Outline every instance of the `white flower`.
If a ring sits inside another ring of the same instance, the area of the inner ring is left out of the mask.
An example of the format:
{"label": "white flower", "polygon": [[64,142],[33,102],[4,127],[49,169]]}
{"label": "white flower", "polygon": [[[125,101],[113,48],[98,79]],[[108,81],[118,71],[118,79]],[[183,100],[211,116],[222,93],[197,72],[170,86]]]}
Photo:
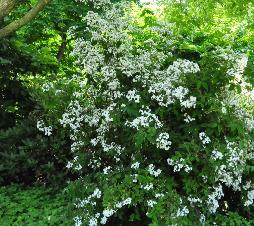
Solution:
{"label": "white flower", "polygon": [[73,218],[74,222],[75,222],[75,226],[81,226],[82,224],[82,222],[81,217],[77,216]]}
{"label": "white flower", "polygon": [[158,177],[161,173],[162,171],[159,169],[155,170],[155,166],[152,164],[151,163],[148,167],[148,170],[150,174],[156,177]]}
{"label": "white flower", "polygon": [[123,201],[123,205],[127,205],[131,204],[132,198],[128,197],[130,198],[128,198]]}
{"label": "white flower", "polygon": [[109,167],[105,167],[103,170],[103,172],[105,175],[109,173],[111,168],[111,166],[107,166]]}
{"label": "white flower", "polygon": [[49,82],[50,83],[46,83],[42,85],[42,91],[45,92],[49,91],[50,89],[54,88],[54,84]]}
{"label": "white flower", "polygon": [[155,196],[157,198],[163,197],[166,196],[162,193],[156,193]]}
{"label": "white flower", "polygon": [[74,167],[74,169],[79,171],[80,169],[81,171],[82,167],[79,163],[78,165]]}
{"label": "white flower", "polygon": [[69,160],[66,166],[68,169],[72,167],[73,166],[73,162],[72,164]]}
{"label": "white flower", "polygon": [[249,206],[253,204],[254,198],[254,190],[250,190],[252,191],[248,191],[247,196],[248,200],[244,203],[244,206]]}
{"label": "white flower", "polygon": [[133,183],[137,183],[138,180],[137,179],[138,174],[134,174],[130,176],[134,177],[133,178],[132,182],[133,180]]}
{"label": "white flower", "polygon": [[205,225],[206,218],[204,214],[201,214],[200,217],[199,222],[200,220],[201,225]]}
{"label": "white flower", "polygon": [[108,218],[114,214],[116,212],[112,209],[106,209],[104,210],[103,211],[103,215]]}
{"label": "white flower", "polygon": [[102,224],[106,224],[107,220],[107,217],[103,216],[101,219],[100,223]]}
{"label": "white flower", "polygon": [[174,96],[181,101],[183,100],[188,93],[189,91],[188,89],[181,86],[180,86],[176,88],[172,91],[172,95]]}
{"label": "white flower", "polygon": [[153,189],[153,184],[151,183],[144,186],[143,184],[141,187],[142,188],[146,190],[150,190]]}
{"label": "white flower", "polygon": [[52,133],[52,126],[46,127],[44,122],[42,121],[44,120],[41,120],[37,121],[37,129],[40,131],[45,132],[43,133],[47,136],[50,136]]}
{"label": "white flower", "polygon": [[131,167],[132,169],[136,169],[135,170],[139,168],[140,164],[139,162],[136,162],[132,164]]}
{"label": "white flower", "polygon": [[188,123],[195,120],[196,119],[191,117],[186,113],[183,115],[185,116],[184,120],[187,124]]}
{"label": "white flower", "polygon": [[184,74],[191,73],[196,73],[200,71],[198,64],[195,63],[187,60],[185,59],[179,59],[175,61],[174,60],[173,64],[168,67],[168,71],[167,71],[169,74],[178,75],[182,73]]}
{"label": "white flower", "polygon": [[119,202],[114,206],[119,209],[126,205],[127,205],[131,204],[132,200],[132,197],[131,199],[130,197],[120,202]]}
{"label": "white flower", "polygon": [[222,198],[224,195],[221,184],[218,185],[218,186],[213,189],[215,190],[212,194],[208,195],[208,198],[207,203],[209,208],[208,208],[210,212],[211,213],[215,213],[217,209],[219,206],[218,200]]}
{"label": "white flower", "polygon": [[102,193],[101,192],[98,188],[96,188],[91,196],[92,197],[100,198]]}
{"label": "white flower", "polygon": [[69,126],[74,133],[75,133],[78,131],[82,124],[82,122],[84,119],[84,110],[81,106],[79,102],[80,101],[74,100],[76,101],[71,101],[69,105],[66,110],[66,112],[62,115],[62,119],[60,119],[60,123],[64,126],[63,127]]}
{"label": "white flower", "polygon": [[185,206],[183,207],[178,209],[177,212],[176,216],[179,217],[187,216],[189,212],[189,209]]}
{"label": "white flower", "polygon": [[162,127],[162,124],[159,119],[157,115],[153,114],[149,108],[145,108],[147,109],[140,109],[141,116],[136,118],[131,122],[128,121],[124,124],[128,126],[129,126],[138,130],[141,127],[148,127],[152,124],[154,124],[155,128],[159,128]]}
{"label": "white flower", "polygon": [[97,226],[98,224],[98,222],[96,218],[95,217],[91,217],[93,218],[90,218],[89,222],[89,226]]}
{"label": "white flower", "polygon": [[93,145],[91,146],[96,146],[97,145],[99,141],[95,138],[94,138],[90,140],[90,143]]}
{"label": "white flower", "polygon": [[153,200],[147,200],[147,204],[148,206],[153,208],[153,206],[157,204],[157,202]]}
{"label": "white flower", "polygon": [[176,160],[170,159],[168,157],[167,162],[170,166],[174,166],[174,170],[172,171],[177,172],[178,172],[183,168],[186,173],[187,171],[187,173],[191,171],[192,170],[192,166],[190,166],[187,164],[186,164],[184,159],[182,158],[178,159],[180,160]]}
{"label": "white flower", "polygon": [[220,159],[224,158],[223,157],[223,154],[217,150],[213,150],[212,153],[212,154],[211,158],[215,160]]}
{"label": "white flower", "polygon": [[226,114],[227,112],[227,110],[225,106],[222,106],[221,110],[223,114]]}
{"label": "white flower", "polygon": [[204,145],[207,144],[209,144],[211,141],[209,137],[207,136],[205,132],[200,132],[199,135],[200,140],[201,140]]}
{"label": "white flower", "polygon": [[196,203],[202,203],[202,200],[201,199],[190,196],[190,197],[187,198],[191,205],[195,204]]}
{"label": "white flower", "polygon": [[159,137],[156,140],[157,144],[157,148],[163,149],[165,150],[169,150],[170,147],[172,143],[169,139],[169,134],[165,132],[164,133],[160,133]]}
{"label": "white flower", "polygon": [[130,101],[134,101],[135,103],[139,103],[140,101],[140,95],[138,95],[136,90],[129,90],[126,96],[126,98]]}

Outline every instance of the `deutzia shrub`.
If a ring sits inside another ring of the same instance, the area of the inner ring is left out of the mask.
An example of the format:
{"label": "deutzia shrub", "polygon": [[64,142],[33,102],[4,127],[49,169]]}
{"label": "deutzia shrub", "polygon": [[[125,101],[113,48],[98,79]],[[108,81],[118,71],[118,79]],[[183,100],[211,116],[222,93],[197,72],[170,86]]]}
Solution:
{"label": "deutzia shrub", "polygon": [[[166,21],[160,20],[153,14],[130,4],[106,4],[97,12],[98,4],[84,19],[86,26],[83,36],[79,34],[73,53],[82,72],[79,76],[74,76],[71,83],[65,83],[65,96],[69,84],[75,83],[74,92],[67,92],[69,96],[60,108],[65,108],[58,122],[69,133],[72,144],[73,161],[66,163],[68,168],[78,172],[80,176],[72,185],[77,211],[74,219],[75,225],[179,225],[210,225],[235,214],[240,222],[253,218],[253,166],[254,158],[251,126],[247,126],[243,119],[237,113],[238,109],[225,98],[240,88],[235,79],[243,74],[245,68],[235,64],[241,62],[241,54],[219,48],[208,53],[203,53],[199,60],[193,61],[178,54],[177,45],[178,36]],[[39,129],[49,135],[54,129],[46,130],[39,121]],[[60,91],[58,95],[64,95]]]}

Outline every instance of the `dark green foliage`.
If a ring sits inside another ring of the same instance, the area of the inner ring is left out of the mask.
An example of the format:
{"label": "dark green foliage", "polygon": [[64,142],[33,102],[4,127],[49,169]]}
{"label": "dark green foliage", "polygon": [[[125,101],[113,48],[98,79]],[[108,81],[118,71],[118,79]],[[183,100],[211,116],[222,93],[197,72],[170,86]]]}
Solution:
{"label": "dark green foliage", "polygon": [[38,109],[40,108],[36,102],[31,97],[28,89],[21,81],[20,76],[41,73],[42,75],[49,71],[56,70],[57,65],[45,63],[39,59],[43,56],[36,53],[33,48],[22,49],[20,45],[13,40],[6,40],[1,43],[0,54],[0,157],[1,161],[0,168],[0,184],[8,184],[12,182],[19,182],[29,184],[42,179],[46,183],[63,181],[63,175],[66,175],[65,165],[69,155],[67,142],[64,140],[64,136],[54,137],[50,139],[42,136],[36,128],[37,119],[34,114],[40,115]]}
{"label": "dark green foliage", "polygon": [[[44,136],[37,130],[36,125],[37,121],[43,113],[39,104],[31,97],[31,91],[35,87],[27,87],[24,81],[31,76],[40,75],[41,79],[46,75],[51,75],[52,79],[61,76],[61,71],[65,70],[65,75],[74,70],[72,67],[73,58],[68,56],[71,49],[71,40],[65,40],[67,30],[80,18],[82,10],[74,1],[70,0],[65,2],[59,1],[55,1],[48,7],[31,23],[17,32],[7,39],[1,40],[0,45],[0,157],[1,161],[0,168],[0,184],[8,184],[12,182],[18,182],[28,184],[37,182],[60,184],[65,180],[66,170],[65,166],[70,155],[68,149],[68,140],[65,140],[64,134],[55,136],[50,138]],[[6,17],[4,23],[6,24],[21,17],[32,6],[28,0],[25,4],[21,4],[13,13]]]}
{"label": "dark green foliage", "polygon": [[0,162],[1,160],[0,169],[0,183],[7,184],[14,182],[29,184],[36,182],[43,183],[49,183],[60,184],[65,180],[64,178],[67,174],[65,166],[70,156],[67,143],[64,138],[64,135],[54,136],[49,138],[39,134],[36,127],[36,122],[31,117],[17,124],[17,125],[9,129],[0,131]]}
{"label": "dark green foliage", "polygon": [[44,187],[22,188],[16,185],[1,187],[0,190],[0,225],[3,226],[69,226],[73,224],[72,220],[70,220],[69,215],[67,209],[70,204],[70,200],[69,200],[64,192],[58,193]]}
{"label": "dark green foliage", "polygon": [[18,47],[14,41],[3,40],[0,44],[0,129],[5,129],[14,126],[17,120],[20,120],[26,116],[34,107],[34,102],[29,98],[28,90],[24,88],[18,76],[27,73],[40,73],[44,70],[45,66],[41,64],[39,68],[39,60],[30,53],[29,53],[27,49],[23,51]]}

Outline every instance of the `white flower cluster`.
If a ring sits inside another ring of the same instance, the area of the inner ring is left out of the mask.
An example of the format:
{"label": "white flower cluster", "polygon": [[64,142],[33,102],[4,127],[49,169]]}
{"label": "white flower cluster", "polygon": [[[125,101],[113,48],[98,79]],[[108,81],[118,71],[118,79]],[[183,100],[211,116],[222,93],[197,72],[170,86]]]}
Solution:
{"label": "white flower cluster", "polygon": [[[233,108],[235,112],[235,114],[241,121],[245,122],[246,127],[249,131],[253,131],[254,129],[254,116],[252,112],[252,108],[254,101],[254,91],[253,86],[250,85],[245,83],[244,79],[240,79],[241,89],[241,93],[236,93],[232,91],[226,90],[227,95],[224,101],[227,104]],[[249,90],[252,89],[251,91]]]}
{"label": "white flower cluster", "polygon": [[[151,99],[157,101],[160,106],[168,106],[176,102],[177,100],[180,101],[180,105],[184,108],[188,109],[189,108],[195,108],[197,99],[193,96],[188,96],[189,90],[186,88],[182,86],[175,86],[176,82],[180,81],[180,75],[187,72],[187,70],[182,70],[182,69],[179,65],[178,61],[174,62],[173,61],[173,65],[169,66],[168,70],[165,72],[156,71],[155,76],[155,77],[150,85],[149,90],[148,90],[151,95]],[[190,69],[188,72],[193,73],[197,70],[195,70]],[[186,61],[191,64],[192,62]]]}
{"label": "white flower cluster", "polygon": [[254,198],[254,190],[250,190],[252,191],[248,191],[247,196],[248,200],[244,203],[245,206],[249,206],[253,204]]}
{"label": "white flower cluster", "polygon": [[[159,34],[163,37],[171,37],[172,39],[176,38],[174,36],[174,29],[176,26],[176,24],[174,23],[170,23],[167,21],[163,22],[165,21],[157,21],[157,26],[152,26],[151,31],[152,31]],[[171,46],[172,44],[170,39],[165,39],[166,43],[169,42],[168,44]],[[156,2],[156,0],[152,1],[155,2]]]}
{"label": "white flower cluster", "polygon": [[189,115],[186,113],[183,115],[185,116],[184,121],[187,123],[189,123],[195,120],[195,118],[193,118]]}
{"label": "white flower cluster", "polygon": [[75,135],[78,131],[79,133],[79,128],[80,128],[84,119],[84,110],[83,108],[77,100],[73,101],[71,101],[66,111],[62,116],[62,119],[60,119],[60,123],[64,126],[63,127],[69,126],[74,133]]}
{"label": "white flower cluster", "polygon": [[157,202],[153,200],[152,200],[147,200],[147,205],[152,208],[155,207],[153,206],[157,204]]}
{"label": "white flower cluster", "polygon": [[205,215],[203,214],[201,214],[200,217],[199,222],[202,224],[200,225],[205,225],[206,219]]}
{"label": "white flower cluster", "polygon": [[76,205],[75,203],[76,208],[82,208],[89,204],[92,205],[96,205],[96,202],[94,200],[95,198],[99,199],[101,197],[102,193],[98,188],[96,188],[93,193],[86,198],[87,199],[79,200],[79,201]]}
{"label": "white flower cluster", "polygon": [[46,127],[44,122],[43,120],[39,120],[38,122],[37,120],[37,129],[40,131],[44,132],[44,133],[46,136],[50,136],[52,133],[52,126]]}
{"label": "white flower cluster", "polygon": [[137,170],[139,168],[140,164],[139,162],[136,162],[132,164],[131,167],[133,169]]}
{"label": "white flower cluster", "polygon": [[184,162],[186,161],[182,158],[181,158],[178,160],[173,160],[169,158],[168,157],[167,162],[170,166],[174,166],[173,172],[174,170],[174,172],[178,172],[182,169],[184,169],[184,171],[188,173],[189,172],[192,170],[192,166],[189,165]]}
{"label": "white flower cluster", "polygon": [[136,93],[138,92],[135,90],[129,90],[127,93],[126,98],[130,101],[134,101],[135,103],[139,103],[140,101],[140,95]]}
{"label": "white flower cluster", "polygon": [[[154,57],[160,57],[161,53],[157,52],[156,53],[152,52],[153,53],[143,50],[139,52],[137,56],[135,56],[130,53],[126,55],[126,54],[119,59],[119,68],[121,67],[122,72],[128,77],[132,78],[133,83],[141,82],[142,83],[144,87],[148,84],[148,81],[147,81],[150,77],[150,73],[148,73],[147,67],[149,67],[152,63],[151,58]],[[162,58],[166,58],[163,54]],[[157,54],[157,56],[153,55]]]}
{"label": "white flower cluster", "polygon": [[[117,7],[110,5],[110,7],[107,7],[106,3],[98,3],[104,6],[104,10],[103,15],[96,12],[90,11],[88,12],[86,17],[84,18],[87,24],[86,32],[91,34],[91,41],[87,41],[82,44],[83,40],[78,40],[74,49],[73,54],[79,56],[78,63],[84,64],[84,68],[89,68],[98,69],[97,65],[101,65],[105,63],[104,58],[101,54],[104,47],[100,46],[99,42],[102,42],[110,44],[106,49],[107,53],[114,55],[122,51],[126,51],[125,47],[119,48],[115,48],[114,44],[121,42],[127,43],[125,40],[128,40],[128,35],[124,31],[130,24],[127,18],[122,18],[123,10],[125,3],[117,4]],[[91,64],[94,59],[89,59],[88,54],[91,58],[95,57],[95,63],[96,63],[95,67]],[[93,41],[97,41],[99,45],[94,45]],[[91,70],[88,70],[88,74],[92,72]],[[89,51],[89,47],[92,47],[91,51]],[[85,63],[84,59],[89,60]],[[109,0],[104,0],[101,2],[108,1]],[[101,62],[97,61],[101,58]],[[98,76],[95,73],[94,76]]]}
{"label": "white flower cluster", "polygon": [[79,216],[77,216],[73,218],[74,222],[75,222],[75,226],[81,226],[82,224],[82,218]]}
{"label": "white flower cluster", "polygon": [[227,151],[224,155],[224,157],[225,161],[215,169],[217,175],[216,180],[221,182],[225,184],[226,186],[231,187],[232,187],[232,189],[236,191],[240,191],[241,189],[241,185],[243,182],[243,175],[244,169],[247,163],[248,159],[253,159],[254,157],[249,155],[249,151],[252,149],[248,150],[250,144],[248,144],[246,148],[241,148],[238,146],[240,145],[235,142],[230,142],[226,140],[227,146]]}
{"label": "white flower cluster", "polygon": [[112,2],[109,0],[76,0],[77,2],[81,2],[87,4],[91,4],[97,9],[99,9],[104,6],[105,8],[105,5],[108,5]]}
{"label": "white flower cluster", "polygon": [[254,118],[253,114],[252,109],[245,106],[252,106],[254,101],[254,92],[253,85],[247,82],[243,74],[245,69],[247,65],[248,59],[246,55],[239,53],[235,53],[231,50],[227,50],[228,53],[221,54],[226,58],[228,58],[232,65],[232,67],[226,72],[229,76],[233,77],[233,82],[241,87],[241,91],[239,94],[239,90],[235,91],[230,90],[229,86],[226,88],[225,93],[224,105],[230,105],[234,110],[236,115],[240,120],[245,122],[246,128],[250,131],[254,130]]}
{"label": "white flower cluster", "polygon": [[151,183],[144,185],[141,186],[142,190],[143,189],[148,191],[154,188],[154,185]]}
{"label": "white flower cluster", "polygon": [[41,88],[42,88],[43,93],[44,92],[48,92],[50,89],[54,88],[54,84],[50,82],[46,83],[44,83]]}
{"label": "white flower cluster", "polygon": [[199,65],[195,63],[185,59],[177,59],[173,64],[169,66],[167,72],[172,75],[174,76],[172,77],[178,77],[183,74],[194,73],[196,73],[200,71]]}
{"label": "white flower cluster", "polygon": [[111,209],[105,209],[105,211],[104,209],[102,213],[103,217],[101,219],[100,223],[102,224],[106,224],[109,217],[111,217],[115,212],[115,210]]}
{"label": "white flower cluster", "polygon": [[183,207],[178,209],[176,215],[178,217],[183,217],[188,215],[189,213],[189,208],[188,210],[187,206],[183,206]]}
{"label": "white flower cluster", "polygon": [[148,167],[148,172],[151,173],[149,174],[154,176],[157,177],[161,174],[162,171],[159,169],[155,170],[155,166],[152,164],[151,163]]}
{"label": "white flower cluster", "polygon": [[73,164],[72,162],[68,161],[66,167],[67,168],[69,169],[72,168]]}
{"label": "white flower cluster", "polygon": [[214,187],[214,192],[209,195],[208,196],[207,205],[208,203],[210,213],[215,213],[217,209],[219,206],[218,200],[220,200],[224,195],[223,191],[222,186],[220,183],[217,187]]}
{"label": "white flower cluster", "polygon": [[164,133],[160,133],[158,138],[156,140],[157,144],[157,148],[163,149],[165,150],[169,150],[172,143],[169,139],[169,134],[165,132]]}
{"label": "white flower cluster", "polygon": [[[105,224],[107,223],[108,219],[109,218],[119,209],[126,205],[130,205],[132,201],[132,200],[130,197],[120,202],[116,203],[115,208],[116,209],[104,209],[102,213],[96,213],[94,217],[90,217],[88,226],[97,226],[99,222],[104,225]],[[98,219],[101,218],[100,220]]]}
{"label": "white flower cluster", "polygon": [[128,121],[124,124],[130,127],[134,128],[138,130],[141,127],[145,127],[154,126],[156,128],[161,128],[162,126],[162,124],[159,119],[157,115],[153,114],[149,108],[145,108],[147,109],[140,109],[141,116],[140,116],[136,118],[132,121],[130,122]]}
{"label": "white flower cluster", "polygon": [[215,150],[212,151],[212,153],[211,158],[215,160],[219,160],[217,159],[221,160],[223,158],[223,154],[219,151],[215,149]]}
{"label": "white flower cluster", "polygon": [[234,191],[235,190],[239,190],[242,188],[240,187],[242,180],[242,169],[236,169],[234,172],[232,169],[228,168],[226,164],[223,164],[216,168],[217,175],[216,178],[217,180],[225,183],[228,187],[232,187]]}
{"label": "white flower cluster", "polygon": [[107,166],[109,167],[105,167],[103,170],[103,172],[105,175],[108,174],[111,170],[111,166]]}
{"label": "white flower cluster", "polygon": [[74,141],[71,145],[71,152],[76,152],[74,151],[80,150],[78,149],[84,146],[84,142],[79,140]]}
{"label": "white flower cluster", "polygon": [[[89,221],[88,225],[91,226],[97,226],[98,225],[98,221],[96,217],[91,217],[89,220]],[[96,216],[98,216],[97,214]]]}
{"label": "white flower cluster", "polygon": [[197,203],[202,203],[202,200],[200,198],[196,198],[191,196],[186,199],[190,202],[191,206],[195,206],[193,205]]}
{"label": "white flower cluster", "polygon": [[155,196],[156,198],[160,198],[166,196],[162,193],[156,193]]}
{"label": "white flower cluster", "polygon": [[119,209],[126,205],[130,205],[132,201],[132,197],[131,199],[130,197],[120,202],[116,203],[115,207]]}
{"label": "white flower cluster", "polygon": [[234,57],[232,64],[233,62],[233,67],[229,69],[228,68],[227,75],[234,77],[238,79],[241,78],[242,75],[247,65],[248,59],[246,55],[242,54],[233,54],[233,58]]}
{"label": "white flower cluster", "polygon": [[75,156],[72,162],[70,161],[69,160],[66,166],[66,168],[71,169],[69,168],[73,168],[73,169],[78,171],[82,169],[82,167],[80,163],[78,161],[78,156]]}
{"label": "white flower cluster", "polygon": [[79,39],[75,48],[72,54],[73,54],[75,55],[75,51],[82,49],[82,53],[78,53],[83,55],[80,56],[83,56],[82,61],[79,59],[75,62],[78,64],[83,64],[85,67],[86,71],[88,74],[92,74],[96,73],[99,67],[103,65],[104,60],[104,56],[99,49],[93,46],[90,42],[80,39]]}
{"label": "white flower cluster", "polygon": [[209,144],[211,141],[209,137],[207,136],[205,132],[200,132],[199,134],[199,138],[205,146],[205,144]]}

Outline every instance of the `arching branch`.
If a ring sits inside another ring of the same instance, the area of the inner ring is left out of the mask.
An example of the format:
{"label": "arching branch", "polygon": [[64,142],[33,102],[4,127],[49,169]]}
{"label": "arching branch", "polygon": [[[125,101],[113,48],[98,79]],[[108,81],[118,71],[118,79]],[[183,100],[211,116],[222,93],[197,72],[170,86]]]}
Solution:
{"label": "arching branch", "polygon": [[[44,9],[44,7],[52,0],[39,0],[37,4],[26,14],[21,18],[17,20],[12,22],[0,30],[0,39],[1,39],[8,36],[9,35],[13,32],[17,30],[28,23],[34,18],[38,15],[38,13]],[[3,0],[4,1],[6,1],[7,0]]]}

